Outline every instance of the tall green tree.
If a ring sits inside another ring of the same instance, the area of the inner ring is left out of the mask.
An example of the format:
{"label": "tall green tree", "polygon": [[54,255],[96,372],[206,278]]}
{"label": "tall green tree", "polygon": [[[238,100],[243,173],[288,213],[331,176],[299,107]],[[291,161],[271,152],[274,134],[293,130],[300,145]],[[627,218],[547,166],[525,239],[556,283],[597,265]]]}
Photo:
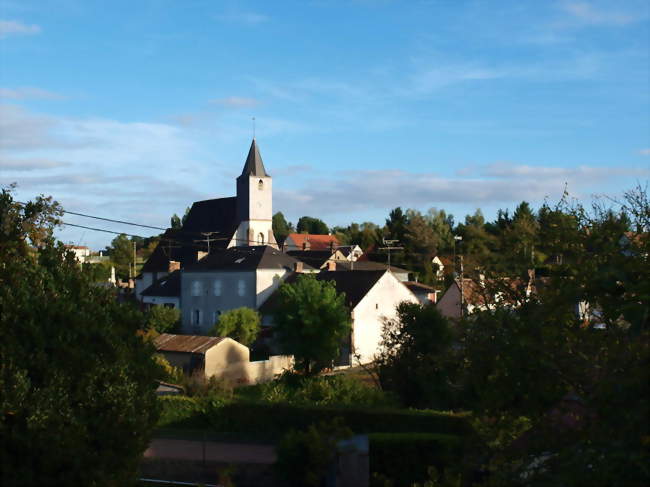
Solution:
{"label": "tall green tree", "polygon": [[351,327],[350,312],[345,303],[345,295],[337,293],[334,282],[317,280],[313,275],[303,274],[293,283],[283,283],[278,290],[278,299],[273,316],[276,336],[283,353],[293,354],[296,362],[295,368],[308,376],[314,374],[331,365],[339,355],[342,343],[349,339]]}
{"label": "tall green tree", "polygon": [[175,212],[170,219],[170,227],[173,229],[179,229],[183,226],[182,225],[181,219]]}
{"label": "tall green tree", "polygon": [[254,342],[257,338],[261,329],[261,318],[258,312],[253,309],[245,307],[241,307],[224,312],[219,319],[209,334],[219,337],[229,337],[247,346]]}
{"label": "tall green tree", "polygon": [[126,234],[120,234],[112,240],[109,249],[111,260],[114,264],[117,272],[120,277],[125,278],[129,276],[129,271],[133,264],[133,246]]}
{"label": "tall green tree", "polygon": [[374,360],[382,388],[395,393],[404,405],[412,407],[448,409],[453,406],[453,388],[451,384],[450,363],[456,363],[449,358],[453,335],[450,324],[438,311],[434,305],[423,306],[405,302],[398,305],[396,318],[384,322],[380,352]]}
{"label": "tall green tree", "polygon": [[284,242],[284,241],[290,232],[291,234],[294,230],[293,225],[286,220],[282,212],[278,212],[273,215],[272,220],[272,224],[273,232],[278,243]]}
{"label": "tall green tree", "polygon": [[40,198],[23,206],[14,202],[11,191],[3,190],[0,196],[0,361],[0,478],[2,485],[128,485],[135,481],[137,469],[157,419],[158,411],[155,393],[155,379],[159,371],[153,359],[153,347],[135,334],[145,321],[142,314],[129,306],[120,304],[109,291],[93,284],[82,271],[75,260],[52,235],[61,213],[60,207],[47,198]]}
{"label": "tall green tree", "polygon": [[327,225],[321,220],[317,218],[306,216],[304,216],[299,219],[297,224],[296,229],[298,233],[307,233],[311,234],[324,235],[329,233],[329,229]]}
{"label": "tall green tree", "polygon": [[454,242],[453,237],[453,215],[447,215],[444,209],[430,208],[424,217],[437,239],[438,253],[448,253],[452,251]]}
{"label": "tall green tree", "polygon": [[400,206],[390,211],[389,216],[386,220],[385,229],[387,238],[403,242],[406,234],[406,228],[408,224],[408,217],[402,210]]}

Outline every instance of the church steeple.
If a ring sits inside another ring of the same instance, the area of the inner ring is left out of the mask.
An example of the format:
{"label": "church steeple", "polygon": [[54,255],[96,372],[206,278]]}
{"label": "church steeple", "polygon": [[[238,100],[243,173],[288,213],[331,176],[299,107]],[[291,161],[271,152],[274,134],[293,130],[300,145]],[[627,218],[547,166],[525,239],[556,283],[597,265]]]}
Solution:
{"label": "church steeple", "polygon": [[270,177],[266,172],[264,166],[255,138],[253,138],[247,158],[241,176]]}

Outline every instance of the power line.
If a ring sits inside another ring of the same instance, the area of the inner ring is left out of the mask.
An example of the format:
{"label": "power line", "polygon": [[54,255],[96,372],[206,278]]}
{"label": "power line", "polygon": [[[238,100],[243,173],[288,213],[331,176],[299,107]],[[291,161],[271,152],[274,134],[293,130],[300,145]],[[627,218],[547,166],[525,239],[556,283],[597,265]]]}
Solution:
{"label": "power line", "polygon": [[[65,210],[60,210],[64,213],[83,217],[95,219],[99,220],[128,225],[159,230],[167,230],[166,228],[135,223],[119,220],[111,219],[103,217],[96,216]],[[17,201],[15,202],[26,207],[26,203]]]}

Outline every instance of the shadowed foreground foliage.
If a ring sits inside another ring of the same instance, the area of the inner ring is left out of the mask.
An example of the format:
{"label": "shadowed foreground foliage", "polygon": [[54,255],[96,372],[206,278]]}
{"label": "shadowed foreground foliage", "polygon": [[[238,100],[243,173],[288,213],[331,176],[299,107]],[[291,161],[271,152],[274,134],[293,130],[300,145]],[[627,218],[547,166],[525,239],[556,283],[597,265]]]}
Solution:
{"label": "shadowed foreground foliage", "polygon": [[152,358],[152,348],[136,335],[136,330],[143,325],[143,315],[129,307],[117,304],[114,296],[104,289],[93,285],[70,254],[66,256],[63,245],[54,241],[52,231],[61,212],[58,206],[43,198],[23,206],[13,202],[10,191],[3,191],[0,197],[0,400],[0,472],[2,485],[127,485],[134,480],[138,464],[158,415],[154,380],[158,370]]}

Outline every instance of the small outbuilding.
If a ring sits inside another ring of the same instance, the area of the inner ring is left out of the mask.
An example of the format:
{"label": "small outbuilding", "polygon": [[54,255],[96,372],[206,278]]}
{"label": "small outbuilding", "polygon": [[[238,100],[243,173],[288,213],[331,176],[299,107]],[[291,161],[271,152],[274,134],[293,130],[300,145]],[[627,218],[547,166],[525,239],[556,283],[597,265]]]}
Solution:
{"label": "small outbuilding", "polygon": [[198,370],[202,370],[206,377],[217,375],[222,376],[224,370],[236,363],[249,361],[250,351],[246,346],[230,338],[192,335],[178,335],[165,333],[158,336],[154,341],[157,350],[162,353],[169,363],[173,366],[182,368],[185,373],[193,373]]}

